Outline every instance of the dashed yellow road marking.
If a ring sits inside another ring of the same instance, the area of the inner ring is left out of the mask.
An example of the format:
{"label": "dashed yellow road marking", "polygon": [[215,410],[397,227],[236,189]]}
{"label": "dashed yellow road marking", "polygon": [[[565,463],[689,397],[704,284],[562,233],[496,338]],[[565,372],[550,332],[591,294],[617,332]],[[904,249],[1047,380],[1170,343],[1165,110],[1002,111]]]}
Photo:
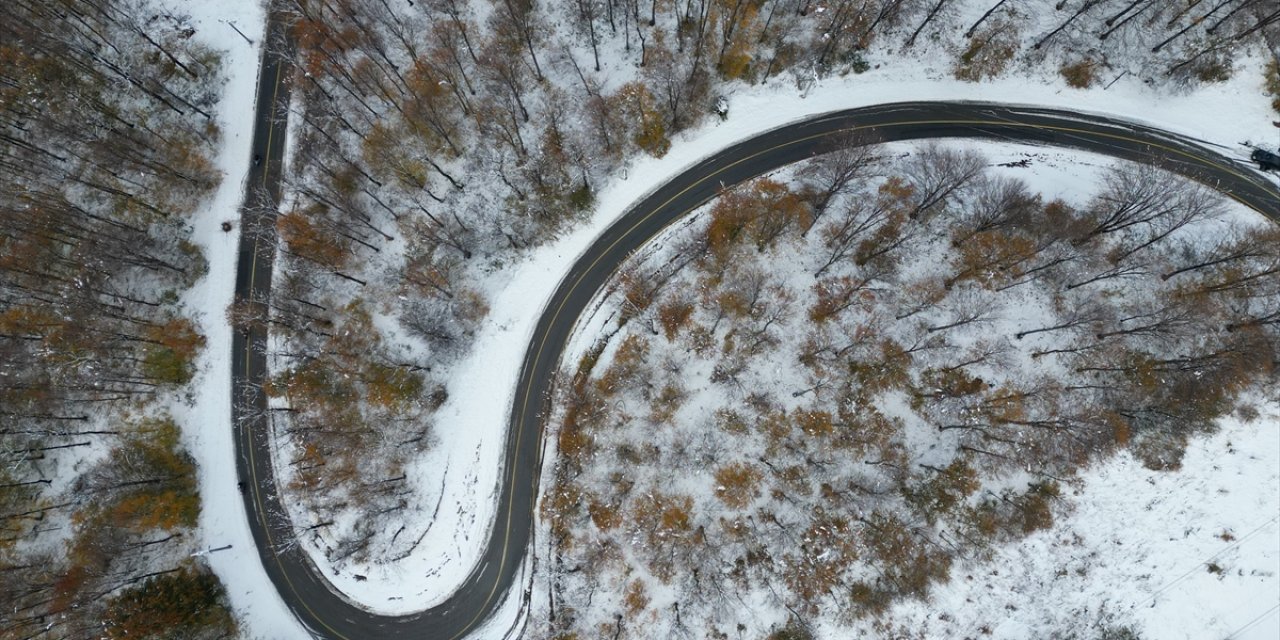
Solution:
{"label": "dashed yellow road marking", "polygon": [[283,59],[277,59],[277,72],[274,83],[272,99],[270,103],[268,138],[267,143],[262,162],[263,170],[262,182],[264,186],[267,185],[267,179],[269,172],[270,157],[273,139],[275,119],[275,112],[280,84],[280,80],[284,66]]}

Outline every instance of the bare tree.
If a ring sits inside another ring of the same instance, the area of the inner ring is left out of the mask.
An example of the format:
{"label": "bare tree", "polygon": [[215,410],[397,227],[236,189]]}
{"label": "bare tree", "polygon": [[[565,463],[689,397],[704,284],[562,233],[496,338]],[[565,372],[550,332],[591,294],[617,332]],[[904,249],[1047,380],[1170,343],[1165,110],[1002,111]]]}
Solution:
{"label": "bare tree", "polygon": [[914,219],[931,216],[939,212],[980,174],[988,162],[980,153],[968,149],[960,150],[935,144],[928,144],[912,155],[904,164],[902,171],[914,191],[911,197],[912,207],[907,217]]}
{"label": "bare tree", "polygon": [[857,189],[863,179],[870,177],[879,153],[874,136],[858,131],[837,136],[831,143],[836,149],[812,159],[802,170],[801,179],[805,181],[811,193],[810,200],[813,210],[812,220],[805,234],[818,223],[833,200]]}

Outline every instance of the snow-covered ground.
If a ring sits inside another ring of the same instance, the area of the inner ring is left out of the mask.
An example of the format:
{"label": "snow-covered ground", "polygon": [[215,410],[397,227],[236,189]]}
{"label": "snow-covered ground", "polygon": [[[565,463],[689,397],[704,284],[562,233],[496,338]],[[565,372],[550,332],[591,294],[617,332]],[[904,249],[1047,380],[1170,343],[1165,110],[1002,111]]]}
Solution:
{"label": "snow-covered ground", "polygon": [[1280,406],[1273,400],[1259,405],[1260,417],[1251,420],[1225,419],[1215,435],[1191,442],[1180,472],[1151,471],[1125,452],[1085,472],[1066,497],[1075,512],[1017,544],[998,549],[991,560],[954,565],[951,582],[934,588],[930,602],[898,605],[885,618],[891,628],[909,630],[912,638],[1043,638],[1074,629],[1086,637],[1096,637],[1100,629],[1129,627],[1142,638],[1168,640],[1200,639],[1271,640],[1280,637]]}
{"label": "snow-covered ground", "polygon": [[[1056,80],[1009,79],[973,84],[952,80],[949,69],[935,69],[917,61],[882,66],[861,75],[820,81],[800,92],[788,78],[776,78],[764,87],[740,86],[729,94],[730,113],[724,122],[710,121],[679,136],[664,159],[639,158],[601,191],[595,216],[585,225],[496,274],[489,283],[490,319],[449,387],[456,391],[436,415],[438,443],[416,471],[428,503],[439,501],[438,515],[416,553],[394,568],[343,573],[335,582],[347,595],[379,611],[414,611],[440,601],[459,586],[478,557],[490,527],[509,410],[520,363],[540,309],[570,265],[598,233],[649,190],[721,148],[769,128],[836,109],[898,101],[970,99],[1068,108],[1135,120],[1191,136],[1245,155],[1237,143],[1247,140],[1263,142],[1276,133],[1258,85],[1260,58],[1240,62],[1233,80],[1175,97],[1124,77],[1109,89],[1073,90]],[[248,165],[256,69],[263,26],[263,10],[254,0],[222,0],[216,3],[167,0],[175,12],[192,14],[200,37],[224,52],[229,85],[218,115],[225,142],[217,163],[225,174],[223,184],[207,208],[193,222],[196,237],[210,262],[210,275],[184,298],[197,313],[208,341],[192,407],[173,409],[188,431],[188,444],[199,460],[204,508],[201,529],[207,547],[233,546],[208,555],[250,637],[288,638],[305,636],[284,607],[259,565],[235,483],[229,408],[229,330],[223,313],[232,296],[237,232],[222,233],[220,222],[236,219]],[[1275,521],[1270,529],[1263,529],[1234,549],[1243,556],[1253,544],[1270,543],[1272,569],[1275,563]],[[1204,519],[1205,527],[1230,526],[1238,538],[1252,531],[1249,523],[1227,519],[1229,510]],[[1275,461],[1270,476],[1259,478],[1254,487],[1271,496],[1271,515],[1275,516]],[[1159,481],[1195,483],[1197,465],[1189,458],[1184,471]],[[510,626],[495,621],[488,635],[499,638]],[[1156,602],[1172,602],[1179,589],[1169,589]],[[1116,461],[1134,475],[1141,471],[1137,464]],[[1274,427],[1265,445],[1277,450]],[[1277,583],[1272,578],[1269,595],[1274,603]],[[1164,584],[1153,569],[1150,585]],[[1017,630],[1000,628],[1007,637],[1018,637]],[[368,575],[368,581],[355,582],[354,573]],[[248,43],[231,25],[254,41]],[[517,608],[507,607],[511,621]],[[1180,584],[1201,584],[1188,578]],[[1088,512],[1082,504],[1077,518]]]}

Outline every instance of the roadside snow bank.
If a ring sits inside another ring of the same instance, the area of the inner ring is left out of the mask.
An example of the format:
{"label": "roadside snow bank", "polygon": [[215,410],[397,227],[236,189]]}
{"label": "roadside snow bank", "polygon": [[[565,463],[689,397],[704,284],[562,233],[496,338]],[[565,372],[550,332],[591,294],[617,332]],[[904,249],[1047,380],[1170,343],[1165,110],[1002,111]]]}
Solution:
{"label": "roadside snow bank", "polygon": [[[223,71],[227,82],[215,116],[223,138],[220,151],[213,161],[223,175],[222,183],[207,204],[191,219],[193,241],[199,245],[209,264],[209,273],[183,296],[183,302],[207,339],[188,404],[171,407],[183,429],[186,445],[196,458],[202,504],[199,547],[225,586],[244,637],[284,639],[308,637],[285,606],[264,571],[248,525],[241,494],[237,491],[231,423],[230,360],[231,330],[224,313],[233,298],[237,255],[239,212],[249,165],[258,66],[266,14],[255,0],[225,0],[215,3],[164,0],[160,4],[176,15],[190,15],[196,38],[222,53]],[[224,221],[233,224],[231,232],[222,231]]]}

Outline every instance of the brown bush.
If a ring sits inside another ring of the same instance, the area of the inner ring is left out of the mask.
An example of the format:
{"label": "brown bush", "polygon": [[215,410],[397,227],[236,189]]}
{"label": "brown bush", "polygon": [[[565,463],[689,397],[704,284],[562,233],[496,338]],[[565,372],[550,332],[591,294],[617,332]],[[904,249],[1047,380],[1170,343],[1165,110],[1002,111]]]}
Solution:
{"label": "brown bush", "polygon": [[1280,61],[1274,60],[1268,64],[1265,73],[1266,92],[1273,96],[1272,105],[1274,110],[1280,113]]}
{"label": "brown bush", "polygon": [[717,497],[727,506],[733,509],[740,509],[744,508],[759,495],[759,486],[762,475],[758,470],[751,465],[744,463],[734,463],[720,467],[715,473],[715,480],[717,485],[715,491]]}
{"label": "brown bush", "polygon": [[686,392],[677,384],[666,384],[657,395],[653,396],[650,403],[650,411],[649,420],[656,425],[671,425],[686,396]]}
{"label": "brown bush", "polygon": [[1057,483],[1053,481],[1045,482],[1032,484],[1027,492],[1019,502],[1017,511],[1022,532],[1026,534],[1052,527],[1054,520],[1050,501],[1060,496],[1060,489]]}
{"label": "brown bush", "polygon": [[831,413],[824,411],[808,410],[797,412],[794,417],[796,423],[807,435],[818,437],[826,437],[831,435],[834,431],[833,419]]}
{"label": "brown bush", "polygon": [[895,515],[875,512],[863,522],[866,526],[863,530],[866,544],[875,557],[877,566],[886,585],[891,585],[896,595],[924,598],[933,582],[948,580],[951,557],[940,548],[923,538],[919,532]]}
{"label": "brown bush", "polygon": [[628,614],[633,617],[647,608],[650,602],[644,583],[639,580],[633,580],[626,589],[625,598]]}
{"label": "brown bush", "polygon": [[854,605],[856,614],[862,616],[877,616],[883,613],[893,601],[893,594],[889,591],[882,589],[863,581],[857,581],[850,588],[850,601]]}
{"label": "brown bush", "polygon": [[1233,68],[1230,58],[1218,58],[1208,59],[1201,63],[1196,65],[1193,72],[1196,78],[1202,82],[1207,83],[1225,82],[1230,79],[1233,73]]}
{"label": "brown bush", "polygon": [[904,489],[904,496],[908,503],[920,510],[931,523],[935,521],[938,515],[950,512],[981,487],[977,472],[965,460],[956,460],[944,469],[937,470],[928,479],[916,486]]}
{"label": "brown bush", "polygon": [[540,510],[542,518],[549,523],[552,535],[556,538],[558,547],[566,551],[572,550],[574,537],[573,533],[582,503],[582,490],[571,481],[557,481],[556,485],[541,499]]}
{"label": "brown bush", "polygon": [[680,329],[686,325],[693,311],[693,306],[689,302],[681,300],[673,300],[662,305],[659,310],[659,320],[664,330],[664,334],[668,341],[674,340]]}
{"label": "brown bush", "polygon": [[849,520],[843,516],[829,514],[819,507],[814,509],[811,521],[801,536],[803,542],[794,555],[789,554],[785,561],[784,577],[789,588],[806,606],[807,611],[816,612],[819,604],[825,596],[833,594],[850,566],[858,560],[857,537]]}
{"label": "brown bush", "polygon": [[1081,89],[1090,88],[1097,80],[1097,74],[1098,64],[1091,60],[1086,59],[1075,63],[1064,65],[1060,68],[1060,73],[1070,87]]}
{"label": "brown bush", "polygon": [[602,531],[608,531],[618,526],[621,522],[621,515],[617,507],[599,502],[592,501],[588,508],[589,515],[596,527]]}
{"label": "brown bush", "polygon": [[1017,49],[1019,37],[1016,29],[1009,22],[996,22],[988,29],[976,34],[971,38],[969,47],[962,53],[953,74],[957,79],[974,82],[998,76],[1004,71]]}

